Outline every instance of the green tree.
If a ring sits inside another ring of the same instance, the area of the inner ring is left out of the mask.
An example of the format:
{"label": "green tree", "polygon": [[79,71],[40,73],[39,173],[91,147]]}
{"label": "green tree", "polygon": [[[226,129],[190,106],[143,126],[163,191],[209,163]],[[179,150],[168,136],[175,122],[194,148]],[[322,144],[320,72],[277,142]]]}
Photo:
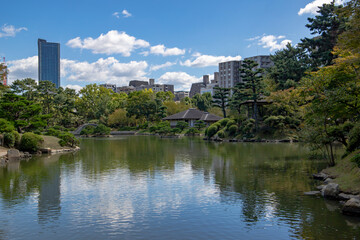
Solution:
{"label": "green tree", "polygon": [[15,93],[20,94],[25,97],[26,97],[27,100],[35,100],[35,99],[37,92],[37,88],[38,86],[35,80],[30,78],[26,78],[21,80],[16,80],[11,84],[11,88]]}
{"label": "green tree", "polygon": [[249,100],[251,97],[251,93],[248,88],[247,90],[244,82],[239,82],[241,83],[237,83],[232,90],[233,90],[233,93],[231,98],[229,102],[230,108],[237,111],[240,116],[242,109],[243,108],[241,108],[246,100]]}
{"label": "green tree", "polygon": [[208,112],[212,105],[212,97],[210,93],[205,93],[203,94],[196,94],[191,100],[194,106],[195,105],[199,110],[203,111]]}
{"label": "green tree", "polygon": [[313,69],[314,70],[322,66],[326,66],[331,65],[334,58],[335,57],[332,52],[335,45],[336,45],[337,41],[339,35],[344,32],[346,24],[346,18],[339,14],[339,10],[343,7],[341,6],[336,6],[334,0],[329,4],[325,4],[318,9],[317,14],[314,18],[308,18],[309,24],[305,25],[310,30],[312,35],[316,35],[312,38],[307,38],[301,39],[299,46],[303,49],[308,53],[309,57],[308,59]]}
{"label": "green tree", "polygon": [[60,86],[57,90],[57,94],[53,96],[53,120],[56,125],[60,125],[66,127],[76,126],[78,121],[79,121],[79,117],[76,110],[76,101],[80,98],[74,89],[70,89],[68,88],[64,89]]}
{"label": "green tree", "polygon": [[251,91],[251,94],[250,98],[252,101],[252,109],[253,117],[255,121],[255,128],[257,131],[258,127],[258,100],[260,99],[262,91],[263,91],[261,84],[263,69],[259,68],[257,68],[259,64],[252,60],[244,60],[242,66],[241,64],[240,73],[241,73],[244,84],[244,88]]}
{"label": "green tree", "polygon": [[127,113],[129,117],[135,116],[136,120],[137,119],[145,118],[148,122],[152,120],[157,108],[155,101],[155,96],[153,92],[151,91],[146,90],[142,91],[138,91],[130,93],[126,108],[127,109]]}
{"label": "green tree", "polygon": [[85,121],[96,119],[98,120],[102,117],[109,115],[108,108],[107,108],[109,104],[112,100],[112,95],[113,91],[98,85],[94,84],[90,84],[81,89],[79,93],[80,93],[81,97],[77,100],[76,104],[80,115],[84,117]]}
{"label": "green tree", "polygon": [[25,97],[19,96],[13,93],[6,93],[2,98],[0,104],[0,118],[3,118],[13,123],[19,132],[22,132],[22,130],[34,130],[40,128],[46,127],[46,121],[50,116],[41,114],[42,110],[41,106],[25,99]]}
{"label": "green tree", "polygon": [[305,73],[309,66],[306,63],[306,57],[303,48],[293,47],[289,42],[284,49],[278,51],[273,55],[271,55],[271,59],[275,65],[270,68],[268,76],[275,81],[277,90],[281,90],[286,89],[292,87],[298,83],[302,77],[304,77]]}
{"label": "green tree", "polygon": [[225,88],[215,87],[215,95],[214,93],[212,104],[213,102],[213,106],[220,108],[222,111],[224,118],[226,118],[226,109],[228,105],[230,89],[229,88]]}
{"label": "green tree", "polygon": [[40,81],[37,87],[38,100],[41,104],[43,107],[44,114],[51,114],[53,105],[53,99],[56,94],[57,90],[56,89],[55,84],[49,81]]}

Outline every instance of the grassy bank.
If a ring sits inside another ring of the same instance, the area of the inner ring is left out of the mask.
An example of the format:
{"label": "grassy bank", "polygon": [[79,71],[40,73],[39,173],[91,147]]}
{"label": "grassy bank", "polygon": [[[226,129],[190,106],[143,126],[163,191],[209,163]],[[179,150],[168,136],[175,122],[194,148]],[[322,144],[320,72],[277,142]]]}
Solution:
{"label": "grassy bank", "polygon": [[336,166],[323,170],[323,172],[336,178],[335,182],[339,184],[341,191],[347,192],[355,194],[360,192],[360,168],[357,166],[358,165],[350,160],[357,154],[360,154],[360,151],[356,151],[345,158],[340,160],[337,164]]}

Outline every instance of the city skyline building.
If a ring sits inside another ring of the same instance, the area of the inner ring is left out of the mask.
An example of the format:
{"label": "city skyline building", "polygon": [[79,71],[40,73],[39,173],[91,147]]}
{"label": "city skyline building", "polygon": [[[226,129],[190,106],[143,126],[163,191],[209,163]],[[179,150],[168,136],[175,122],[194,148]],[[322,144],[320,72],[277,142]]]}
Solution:
{"label": "city skyline building", "polygon": [[[223,88],[233,88],[238,83],[243,82],[240,71],[241,66],[244,62],[241,60],[239,61],[233,61],[223,62],[219,63],[219,73],[217,77],[219,82],[219,86]],[[245,58],[245,60],[252,60],[259,64],[256,68],[256,69],[260,68],[267,69],[273,66],[274,64],[271,59],[269,55],[260,55],[256,56]]]}
{"label": "city skyline building", "polygon": [[38,77],[39,81],[49,81],[55,84],[56,88],[60,88],[60,44],[58,43],[47,42],[46,40],[42,39],[38,39]]}

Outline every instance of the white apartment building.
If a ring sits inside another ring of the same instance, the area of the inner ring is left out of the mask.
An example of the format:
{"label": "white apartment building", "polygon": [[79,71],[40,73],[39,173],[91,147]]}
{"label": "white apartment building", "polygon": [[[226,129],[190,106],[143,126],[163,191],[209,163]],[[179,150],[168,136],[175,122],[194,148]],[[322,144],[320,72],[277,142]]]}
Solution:
{"label": "white apartment building", "polygon": [[[225,62],[219,63],[219,87],[226,88],[230,88],[234,87],[237,83],[242,82],[241,74],[240,73],[239,69],[240,69],[243,62],[244,61],[228,61],[230,62]],[[247,58],[244,59],[246,60],[250,59],[258,63],[258,66],[255,68],[261,68],[266,69],[271,67],[274,65],[272,61],[271,60],[269,55],[258,55],[260,56],[255,56]]]}

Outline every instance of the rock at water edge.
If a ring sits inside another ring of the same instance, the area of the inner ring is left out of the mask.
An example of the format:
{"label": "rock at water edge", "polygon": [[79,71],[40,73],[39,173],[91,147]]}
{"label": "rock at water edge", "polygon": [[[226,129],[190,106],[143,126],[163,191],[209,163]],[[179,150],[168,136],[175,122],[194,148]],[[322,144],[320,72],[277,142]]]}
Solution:
{"label": "rock at water edge", "polygon": [[19,150],[15,149],[9,149],[7,153],[7,156],[10,161],[13,160],[21,159],[20,158],[21,156]]}
{"label": "rock at water edge", "polygon": [[342,211],[344,214],[351,215],[360,216],[360,199],[355,198],[351,198],[351,199],[347,201],[343,207]]}
{"label": "rock at water edge", "polygon": [[330,183],[324,187],[321,191],[321,193],[323,197],[332,199],[336,199],[338,198],[339,190],[339,185],[335,183]]}

